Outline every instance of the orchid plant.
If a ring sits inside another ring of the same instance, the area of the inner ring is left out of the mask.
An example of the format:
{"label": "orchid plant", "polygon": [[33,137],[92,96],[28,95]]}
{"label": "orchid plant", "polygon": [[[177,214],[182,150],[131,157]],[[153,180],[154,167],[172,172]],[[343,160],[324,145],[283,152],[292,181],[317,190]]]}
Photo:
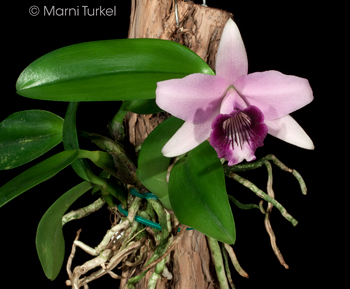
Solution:
{"label": "orchid plant", "polygon": [[[262,146],[265,136],[269,134],[302,148],[313,149],[312,140],[289,114],[312,102],[313,96],[308,80],[274,71],[248,73],[247,55],[238,27],[230,19],[224,28],[217,53],[215,73],[202,59],[186,47],[170,41],[154,39],[131,39],[88,42],[64,47],[46,54],[29,65],[18,78],[16,86],[18,95],[36,99],[68,102],[67,112],[63,118],[48,111],[30,110],[14,113],[0,123],[0,169],[5,170],[16,168],[37,158],[63,141],[64,150],[23,172],[0,188],[0,207],[38,184],[51,178],[66,167],[71,166],[82,181],[59,198],[47,211],[39,223],[36,242],[38,255],[46,276],[53,281],[63,265],[65,244],[62,228],[68,221],[82,217],[107,203],[111,211],[124,215],[125,219],[110,230],[96,248],[92,248],[76,239],[73,244],[94,256],[95,267],[102,267],[92,278],[80,278],[87,270],[68,270],[69,283],[76,289],[116,268],[122,258],[145,247],[145,226],[152,226],[160,237],[157,248],[141,274],[129,280],[129,288],[139,281],[151,267],[155,265],[158,273],[164,270],[164,257],[172,250],[171,227],[166,215],[172,212],[180,224],[181,229],[174,239],[175,244],[188,226],[207,235],[212,250],[217,250],[218,241],[224,243],[229,254],[236,239],[235,225],[230,202],[238,206],[245,206],[226,193],[225,177],[232,178],[250,189],[270,205],[265,213],[267,219],[273,205],[294,225],[298,223],[274,197],[270,190],[267,194],[236,173],[265,165],[271,178],[270,160],[283,170],[293,173],[299,182],[303,193],[307,193],[305,183],[297,172],[288,168],[271,154],[254,162],[256,149]],[[123,119],[128,111],[143,114],[165,111],[173,115],[155,128],[142,145],[136,165],[125,151]],[[80,132],[76,126],[76,112],[80,101],[117,101],[121,106],[109,125],[110,135],[100,135],[93,132]],[[68,208],[76,199],[90,190],[98,196],[96,203],[82,210],[66,214]],[[83,150],[79,145],[79,137],[86,137],[96,144],[96,151]],[[120,234],[120,246],[114,249],[108,245]],[[276,251],[279,261],[286,266],[282,256]],[[145,201],[150,205],[145,210],[140,204]],[[96,174],[91,165],[98,166],[100,173]],[[224,289],[225,281],[219,281]]]}

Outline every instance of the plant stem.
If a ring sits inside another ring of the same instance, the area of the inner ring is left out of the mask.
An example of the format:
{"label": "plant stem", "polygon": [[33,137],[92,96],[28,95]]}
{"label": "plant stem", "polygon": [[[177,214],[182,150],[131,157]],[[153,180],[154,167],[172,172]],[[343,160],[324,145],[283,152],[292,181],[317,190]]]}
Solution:
{"label": "plant stem", "polygon": [[156,265],[155,269],[150,278],[148,284],[147,289],[154,289],[156,288],[157,280],[161,277],[160,273],[164,270],[165,266],[165,263],[166,259],[164,258]]}
{"label": "plant stem", "polygon": [[[162,228],[161,233],[161,241],[162,239],[164,244],[165,243],[166,243],[169,236],[168,222],[167,215],[165,212],[164,208],[160,202],[159,200],[153,199],[147,199],[147,202],[151,204],[154,210],[158,216],[158,220],[161,227]],[[162,245],[162,241],[161,242]]]}
{"label": "plant stem", "polygon": [[231,261],[233,265],[236,270],[242,277],[249,278],[249,275],[244,271],[240,265],[232,247],[232,246],[229,245],[225,243],[224,246],[230,257]]}
{"label": "plant stem", "polygon": [[[119,224],[115,225],[114,227],[107,231],[107,233],[104,237],[100,244],[94,249],[88,250],[88,253],[92,255],[97,255],[106,248],[106,247],[109,243],[112,237],[119,231],[125,229],[131,225],[134,220],[137,211],[141,203],[141,198],[135,197],[135,198],[130,207],[128,211],[129,213],[125,220]],[[87,245],[84,245],[82,242],[78,241],[73,241],[76,245],[84,250],[86,250]]]}
{"label": "plant stem", "polygon": [[235,204],[238,208],[246,210],[251,209],[255,209],[255,208],[260,210],[260,209],[259,205],[253,204],[245,204],[241,203],[236,199],[232,196],[230,195],[228,195],[229,200]]}
{"label": "plant stem", "polygon": [[227,252],[225,248],[225,244],[223,243],[221,243],[222,247],[222,254],[224,262],[226,275],[229,283],[232,289],[236,289],[236,288],[233,282],[230,270],[230,266],[229,265]]}
{"label": "plant stem", "polygon": [[117,113],[115,115],[111,121],[108,126],[110,133],[113,137],[115,139],[119,141],[121,141],[124,139],[125,135],[123,123],[123,121],[128,111],[129,110],[125,109],[125,103],[123,102]]}
{"label": "plant stem", "polygon": [[292,173],[299,183],[302,193],[302,194],[306,195],[307,194],[307,190],[306,185],[303,179],[299,173],[295,170],[288,167],[284,164],[275,156],[271,154],[269,154],[259,160],[252,162],[244,164],[239,164],[234,166],[228,167],[230,166],[224,166],[224,168],[225,174],[229,174],[231,172],[239,172],[251,170],[258,168],[264,165],[266,161],[271,161],[278,167],[284,171],[291,173]]}
{"label": "plant stem", "polygon": [[249,189],[253,192],[259,197],[275,206],[280,212],[284,218],[285,218],[293,224],[293,226],[296,226],[298,222],[293,218],[281,204],[274,199],[269,196],[268,195],[258,188],[251,182],[236,174],[232,172],[231,172],[226,175],[231,178],[232,178],[241,184]]}
{"label": "plant stem", "polygon": [[[86,133],[86,136],[94,143],[106,152],[102,152],[107,155],[100,154],[102,155],[96,160],[91,159],[97,165],[104,169],[113,168],[109,172],[121,180],[126,184],[130,184],[136,187],[139,191],[146,190],[136,176],[136,166],[127,155],[122,145],[118,142],[101,135],[93,133]],[[105,163],[106,167],[102,167]]]}
{"label": "plant stem", "polygon": [[64,226],[67,222],[85,217],[98,210],[105,204],[105,200],[101,198],[99,198],[93,203],[87,206],[74,211],[72,211],[66,214],[62,217],[62,226]]}
{"label": "plant stem", "polygon": [[[74,257],[75,255],[76,249],[76,245],[73,243],[70,255],[67,262],[66,269],[67,273],[69,277],[70,280],[72,277],[71,265]],[[80,233],[82,229],[79,229],[76,234],[75,241],[77,241],[79,239]]]}
{"label": "plant stem", "polygon": [[[86,286],[90,282],[99,278],[108,273],[112,270],[127,256],[140,248],[144,241],[145,240],[141,240],[139,241],[130,243],[128,247],[124,249],[119,251],[108,260],[108,258],[105,258],[105,262],[100,264],[102,268],[96,271],[89,276],[84,277],[83,279],[79,280],[79,287]],[[111,249],[106,249],[100,254],[99,258],[106,256],[105,252],[109,253],[107,252]],[[94,258],[98,261],[100,259]],[[83,273],[85,274],[88,272],[86,271]]]}
{"label": "plant stem", "polygon": [[303,179],[299,173],[295,170],[293,168],[293,172],[292,173],[294,176],[298,181],[299,182],[302,193],[305,195],[307,194],[307,188],[305,183]]}
{"label": "plant stem", "polygon": [[[270,203],[268,203],[268,206],[266,211],[265,216],[264,222],[266,230],[269,235],[272,248],[275,254],[282,265],[287,269],[290,267],[286,264],[286,263],[278,247],[277,248],[276,238],[271,225],[270,220],[270,215],[272,211],[273,205]],[[269,196],[272,198],[276,198],[272,187],[273,180],[272,169],[271,164],[267,161],[265,161],[265,165],[267,169],[268,173],[267,191]]]}
{"label": "plant stem", "polygon": [[212,255],[212,259],[214,263],[215,268],[220,287],[220,289],[229,289],[229,287],[225,273],[225,268],[220,248],[218,241],[208,236],[207,237],[208,243]]}
{"label": "plant stem", "polygon": [[145,271],[148,270],[157,264],[157,262],[159,262],[170,254],[170,253],[175,247],[186,231],[187,226],[185,225],[180,225],[179,227],[181,228],[180,232],[177,234],[172,242],[168,247],[166,251],[162,256],[146,266],[146,267],[143,268]]}

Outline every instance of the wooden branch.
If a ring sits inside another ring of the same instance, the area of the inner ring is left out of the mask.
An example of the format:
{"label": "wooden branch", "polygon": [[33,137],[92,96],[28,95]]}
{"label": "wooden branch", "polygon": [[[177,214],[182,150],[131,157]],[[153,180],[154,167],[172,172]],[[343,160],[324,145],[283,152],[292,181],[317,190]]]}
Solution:
{"label": "wooden branch", "polygon": [[[174,41],[184,45],[192,50],[208,63],[211,68],[215,71],[215,59],[223,29],[228,19],[232,18],[232,14],[221,10],[179,0],[177,1],[178,21],[177,26],[175,14],[175,0],[132,0],[130,22],[128,38],[159,38]],[[217,288],[218,284],[214,281],[213,270],[210,260],[210,254],[205,235],[197,231],[188,231],[180,241],[171,257],[172,269],[174,277],[172,288],[176,289],[193,288]],[[130,143],[136,146],[142,143],[151,131],[169,115],[165,113],[150,115],[138,115],[129,112],[125,119],[125,125]],[[135,289],[147,288],[148,280],[154,270],[150,270],[140,283],[136,285]],[[157,289],[164,289],[168,287],[166,278],[158,279]],[[124,272],[123,276],[130,276],[128,272]]]}
{"label": "wooden branch", "polygon": [[[175,2],[172,0],[131,0],[131,12],[128,38],[157,38],[175,41],[186,46],[192,50],[208,63],[211,68],[215,71],[215,63],[216,53],[223,29],[228,19],[233,17],[232,14],[225,11],[192,3],[192,2],[177,1],[178,20],[179,24],[177,27],[175,15]],[[126,117],[125,125],[129,138],[129,142],[135,147],[142,143],[152,130],[160,123],[170,116],[165,112],[154,115],[137,115],[133,113],[129,113]]]}
{"label": "wooden branch", "polygon": [[215,59],[218,46],[223,29],[228,19],[233,17],[232,13],[221,10],[192,3],[177,0],[179,25],[176,25],[174,0],[160,0],[156,1],[142,0],[132,0],[132,12],[131,14],[128,38],[156,38],[170,40],[177,42],[186,46],[196,53],[209,64],[211,68],[215,70]]}

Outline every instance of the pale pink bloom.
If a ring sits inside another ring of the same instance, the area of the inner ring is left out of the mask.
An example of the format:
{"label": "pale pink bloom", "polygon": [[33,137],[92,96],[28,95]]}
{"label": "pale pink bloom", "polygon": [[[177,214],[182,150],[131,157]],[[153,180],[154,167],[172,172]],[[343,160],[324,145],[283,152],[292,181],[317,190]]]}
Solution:
{"label": "pale pink bloom", "polygon": [[156,102],[160,108],[185,121],[182,126],[166,144],[162,150],[163,156],[172,157],[186,153],[196,147],[210,137],[210,142],[217,152],[219,158],[224,157],[229,161],[229,165],[233,165],[245,160],[250,161],[255,159],[255,152],[256,148],[263,145],[263,141],[267,133],[299,147],[310,149],[314,148],[312,141],[300,126],[289,114],[313,101],[312,90],[307,79],[283,74],[277,71],[267,71],[248,74],[248,64],[246,51],[238,27],[230,18],[225,27],[220,42],[216,59],[216,75],[210,75],[197,73],[189,75],[181,79],[175,79],[158,82],[156,93]]}

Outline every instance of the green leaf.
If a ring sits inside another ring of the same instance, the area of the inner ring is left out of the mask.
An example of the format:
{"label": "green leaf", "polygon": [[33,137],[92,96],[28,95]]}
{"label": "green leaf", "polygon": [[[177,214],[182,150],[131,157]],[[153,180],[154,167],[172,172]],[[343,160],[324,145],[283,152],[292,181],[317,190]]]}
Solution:
{"label": "green leaf", "polygon": [[[71,165],[74,170],[80,177],[86,181],[89,181],[100,186],[106,186],[106,190],[119,200],[121,201],[123,205],[126,205],[126,198],[127,194],[116,184],[112,180],[108,180],[101,178],[97,176],[92,172],[90,167],[85,157],[93,160],[94,164],[102,168],[111,171],[113,174],[115,169],[113,158],[109,153],[98,151],[93,152],[89,151],[79,150],[79,159],[76,159]],[[67,150],[79,149],[78,137],[76,127],[76,113],[79,103],[77,102],[70,102],[67,110],[64,122],[63,137],[64,148]]]}
{"label": "green leaf", "polygon": [[72,150],[70,151],[64,151],[57,154],[30,168],[15,177],[0,188],[0,207],[19,195],[33,187],[49,179],[55,175],[60,171],[72,163],[79,155],[79,150]]}
{"label": "green leaf", "polygon": [[[79,103],[77,102],[70,102],[68,106],[64,121],[63,132],[63,142],[65,150],[70,150],[79,149],[79,145],[76,126],[76,113]],[[78,159],[71,164],[73,169],[77,174],[79,176],[86,181],[90,181],[88,175],[91,170],[87,160],[83,159]]]}
{"label": "green leaf", "polygon": [[20,166],[37,158],[61,142],[62,140],[63,119],[60,117],[48,111],[40,110],[26,110],[12,114],[0,123],[0,170],[11,169]]}
{"label": "green leaf", "polygon": [[[32,167],[22,173],[11,180],[0,188],[0,207],[19,195],[42,182],[47,180],[72,163],[78,158],[85,158],[89,159],[99,167],[104,168],[110,164],[111,166],[114,164],[112,156],[108,153],[101,151],[75,150],[68,150],[59,153]],[[91,180],[91,183],[95,184],[103,188],[121,201],[124,206],[126,203],[126,198],[125,193],[117,186],[107,179],[99,177],[92,173],[88,175]]]}
{"label": "green leaf", "polygon": [[213,238],[225,243],[232,244],[235,242],[235,225],[226,190],[224,174],[223,168],[214,149],[210,146],[209,142],[206,141],[188,153],[188,156],[181,159],[175,164],[170,174],[169,187],[169,195],[171,204],[174,212],[180,223],[185,224]]}
{"label": "green leaf", "polygon": [[60,48],[41,57],[29,65],[18,78],[16,86],[17,93],[23,96],[37,99],[63,101],[108,101],[119,100],[150,99],[155,98],[156,82],[176,78],[180,78],[193,73],[199,73],[214,74],[210,67],[196,54],[184,46],[172,41],[153,39],[123,39],[121,40],[107,40],[82,43]]}
{"label": "green leaf", "polygon": [[54,280],[59,273],[64,260],[65,246],[64,238],[62,228],[62,217],[67,210],[79,197],[93,187],[89,182],[83,182],[68,191],[59,198],[55,202],[45,213],[39,223],[36,238],[36,246],[38,255],[45,274],[50,280]]}
{"label": "green leaf", "polygon": [[162,111],[162,109],[158,107],[155,101],[155,99],[147,99],[143,100],[130,100],[124,101],[125,109],[138,114],[152,114],[157,113]]}
{"label": "green leaf", "polygon": [[161,150],[166,143],[181,126],[185,121],[172,117],[163,122],[154,129],[144,142],[141,149],[138,159],[138,167],[136,174],[139,179],[148,190],[157,196],[166,208],[171,209],[168,192],[168,184],[166,180],[167,170],[170,163],[170,158],[163,156]]}

